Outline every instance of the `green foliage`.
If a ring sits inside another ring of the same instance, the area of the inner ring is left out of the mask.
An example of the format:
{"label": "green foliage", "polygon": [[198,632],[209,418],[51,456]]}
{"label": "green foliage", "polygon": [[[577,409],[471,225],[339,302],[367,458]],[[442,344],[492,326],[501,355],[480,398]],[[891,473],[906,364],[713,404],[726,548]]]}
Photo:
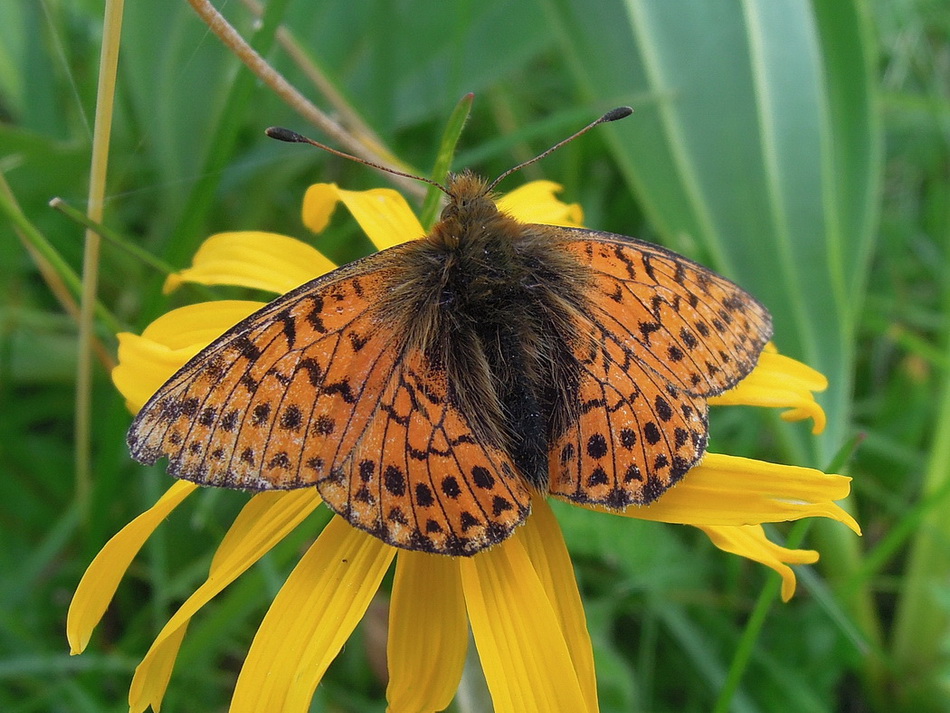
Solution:
{"label": "green foliage", "polygon": [[[476,94],[454,164],[492,176],[544,149],[614,105],[631,104],[634,117],[596,130],[524,172],[564,183],[566,199],[582,202],[588,226],[656,240],[715,267],[759,295],[776,317],[776,344],[827,373],[829,430],[817,440],[802,426],[764,422],[759,413],[721,419],[716,450],[823,466],[856,432],[865,436],[847,470],[855,479],[854,508],[866,533],[860,542],[838,524],[803,533],[824,555],[816,568],[799,568],[799,594],[783,606],[761,567],[718,552],[695,530],[557,508],[578,569],[595,645],[603,711],[762,711],[949,711],[950,535],[945,514],[950,496],[950,389],[947,384],[950,244],[950,17],[942,0],[761,0],[684,3],[659,0],[492,0],[439,3],[329,0],[321,3],[271,2],[260,28],[242,5],[224,4],[233,24],[320,108],[334,112],[274,39],[277,22],[290,28],[307,55],[398,158],[428,176],[449,117],[467,92]],[[213,548],[244,499],[241,494],[208,492],[192,499],[157,532],[130,571],[85,655],[69,658],[64,633],[65,609],[82,572],[105,541],[169,486],[167,475],[131,463],[123,444],[129,416],[101,366],[96,373],[92,437],[94,486],[86,512],[75,502],[73,425],[76,328],[18,237],[26,227],[39,233],[65,266],[81,275],[82,228],[46,205],[56,195],[83,209],[87,187],[102,21],[100,3],[0,3],[0,167],[23,218],[0,222],[0,526],[0,707],[5,711],[121,711],[135,665],[172,611],[205,575]],[[351,189],[385,185],[387,178],[370,169],[263,137],[264,127],[283,124],[324,139],[239,64],[184,3],[139,3],[126,6],[104,222],[126,240],[180,268],[211,232],[256,228],[312,239],[300,223],[299,205],[307,184],[331,180]],[[317,521],[270,554],[195,618],[166,698],[167,710],[223,710],[254,629]],[[189,295],[162,296],[162,275],[114,246],[103,244],[100,302],[124,328],[136,330]],[[365,631],[353,639],[317,694],[317,710],[384,710],[380,684],[365,662],[379,643]],[[339,219],[315,244],[338,262],[365,254],[369,243]],[[116,347],[109,322],[100,317],[96,333],[109,353]]]}

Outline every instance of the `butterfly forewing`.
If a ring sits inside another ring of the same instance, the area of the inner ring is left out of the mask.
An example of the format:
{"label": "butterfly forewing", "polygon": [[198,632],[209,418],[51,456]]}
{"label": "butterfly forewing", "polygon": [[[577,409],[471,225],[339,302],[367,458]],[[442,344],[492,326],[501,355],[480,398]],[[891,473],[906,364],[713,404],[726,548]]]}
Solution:
{"label": "butterfly forewing", "polygon": [[[317,279],[281,297],[226,332],[178,371],[138,413],[127,438],[133,457],[149,464],[164,456],[169,457],[169,471],[178,477],[205,484],[250,489],[298,487],[299,473],[283,468],[268,467],[268,463],[292,458],[306,432],[296,427],[293,406],[308,414],[317,399],[340,394],[340,384],[324,383],[323,375],[332,358],[348,361],[358,353],[352,347],[354,338],[370,328],[371,293],[384,287],[392,277],[388,259],[381,254]],[[376,267],[368,277],[358,268],[365,264]]]}
{"label": "butterfly forewing", "polygon": [[764,345],[771,336],[771,319],[767,310],[750,295],[730,281],[687,259],[651,244],[612,234],[585,230],[562,229],[565,235],[578,236],[567,247],[592,270],[593,286],[587,293],[592,321],[618,337],[640,362],[672,384],[693,394],[705,396],[718,394],[734,385],[752,370]]}

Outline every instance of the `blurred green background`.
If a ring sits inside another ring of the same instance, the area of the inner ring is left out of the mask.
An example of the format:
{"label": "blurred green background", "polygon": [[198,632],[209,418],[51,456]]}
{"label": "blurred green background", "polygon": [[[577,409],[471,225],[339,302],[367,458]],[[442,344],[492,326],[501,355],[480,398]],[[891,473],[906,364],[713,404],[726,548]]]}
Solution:
{"label": "blurred green background", "polygon": [[[245,4],[226,3],[224,13],[294,84],[332,115],[341,109],[311,85],[303,67],[320,71],[402,162],[429,173],[446,120],[465,92],[477,95],[455,164],[492,176],[535,154],[618,103],[635,107],[634,117],[586,135],[523,173],[563,183],[565,199],[582,203],[588,226],[654,240],[702,261],[741,283],[773,310],[778,348],[828,374],[832,386],[821,398],[830,422],[821,438],[760,412],[715,414],[711,450],[824,468],[843,449],[855,491],[850,503],[866,534],[860,541],[839,524],[813,523],[804,543],[823,552],[817,566],[799,569],[799,592],[789,605],[774,604],[775,574],[714,549],[699,531],[558,509],[576,564],[595,645],[603,711],[950,711],[950,391],[947,387],[950,224],[950,11],[945,0],[488,0],[442,3],[401,0],[271,1],[262,24]],[[246,496],[210,491],[190,501],[147,543],[84,656],[69,658],[64,633],[65,611],[78,578],[103,543],[170,485],[164,472],[131,463],[123,442],[130,415],[97,362],[90,422],[91,491],[77,498],[74,416],[77,329],[20,239],[25,223],[34,227],[77,274],[81,273],[83,228],[47,205],[54,195],[85,209],[104,11],[101,2],[0,0],[0,171],[9,185],[0,244],[0,711],[124,711],[130,673],[167,617],[205,575],[213,548]],[[333,180],[350,189],[386,185],[386,178],[359,165],[264,138],[263,128],[279,123],[325,138],[244,69],[185,3],[132,2],[125,10],[104,222],[128,240],[181,268],[211,232],[256,228],[312,239],[300,225],[299,202],[308,183]],[[257,622],[316,524],[283,544],[198,616],[188,633],[165,703],[165,710],[224,710]],[[126,329],[139,330],[157,315],[195,295],[161,296],[162,274],[107,243],[101,256],[100,300]],[[367,626],[352,639],[318,691],[314,710],[383,711],[383,685],[366,663],[379,653],[379,640]],[[371,249],[352,223],[339,218],[317,246],[340,262]],[[460,712],[484,709],[476,675],[453,707]],[[104,323],[96,333],[114,355],[115,337]],[[289,40],[306,53],[303,66],[291,58]]]}

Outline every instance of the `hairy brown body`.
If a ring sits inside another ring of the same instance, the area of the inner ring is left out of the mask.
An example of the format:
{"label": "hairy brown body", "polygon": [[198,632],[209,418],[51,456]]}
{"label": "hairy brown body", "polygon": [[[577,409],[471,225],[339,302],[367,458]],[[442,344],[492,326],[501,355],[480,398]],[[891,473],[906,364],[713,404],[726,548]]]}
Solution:
{"label": "hairy brown body", "polygon": [[511,453],[522,474],[539,490],[547,489],[547,448],[575,416],[578,367],[572,348],[578,339],[575,326],[584,311],[583,289],[586,275],[582,265],[545,234],[500,212],[481,178],[468,172],[452,178],[447,188],[455,197],[427,237],[408,245],[400,257],[399,279],[379,308],[382,319],[406,320],[407,348],[422,351],[432,372],[445,371],[451,400],[471,421],[476,437]]}

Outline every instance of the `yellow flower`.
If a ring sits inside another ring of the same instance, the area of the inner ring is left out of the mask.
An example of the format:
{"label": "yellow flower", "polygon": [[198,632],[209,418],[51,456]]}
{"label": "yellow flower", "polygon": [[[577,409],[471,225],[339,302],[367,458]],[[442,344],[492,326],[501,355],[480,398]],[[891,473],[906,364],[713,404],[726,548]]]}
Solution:
{"label": "yellow flower", "polygon": [[[320,679],[367,609],[392,561],[396,560],[389,621],[387,698],[390,712],[439,711],[450,704],[461,676],[470,625],[496,712],[598,710],[592,648],[571,561],[553,513],[543,497],[536,496],[527,522],[502,544],[465,559],[394,549],[335,516],[300,560],[274,600],[255,637],[239,676],[230,710],[306,711]],[[817,516],[837,519],[859,533],[856,522],[834,502],[849,495],[849,478],[813,470],[708,453],[683,481],[650,506],[630,508],[622,516],[693,525],[702,529],[717,547],[763,563],[781,573],[783,600],[792,596],[796,580],[789,564],[815,562],[817,552],[782,548],[766,540],[761,524]],[[186,600],[161,631],[135,673],[130,690],[130,711],[159,710],[189,618],[303,521],[322,502],[315,488],[255,494],[237,517],[215,553],[207,580]],[[119,334],[119,361],[112,378],[134,413],[177,368],[225,330],[263,305],[253,301],[220,301],[179,308],[157,319],[141,335]],[[166,291],[186,281],[245,286],[282,293],[334,267],[314,248],[288,237],[258,231],[214,234],[200,247],[191,267],[168,278]],[[112,537],[86,571],[69,610],[67,632],[73,654],[82,652],[130,563],[154,528],[197,487],[180,480],[152,507]],[[401,196],[388,188],[354,193],[326,183],[309,188],[302,208],[304,224],[318,232],[325,227],[337,203],[344,203],[379,250],[421,236],[425,232]],[[713,403],[786,407],[785,419],[813,419],[816,431],[823,427],[824,415],[811,392],[825,388],[825,377],[769,348],[752,374]],[[536,181],[503,197],[499,206],[524,221],[580,225],[580,208],[556,200],[557,184]]]}

